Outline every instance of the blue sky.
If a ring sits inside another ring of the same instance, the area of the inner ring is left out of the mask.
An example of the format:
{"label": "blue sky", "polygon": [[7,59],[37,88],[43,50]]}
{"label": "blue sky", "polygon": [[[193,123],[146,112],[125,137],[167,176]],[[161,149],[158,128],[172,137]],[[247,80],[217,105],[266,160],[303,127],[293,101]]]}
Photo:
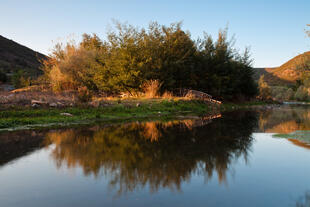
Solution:
{"label": "blue sky", "polygon": [[255,67],[278,66],[294,56],[304,52],[310,50],[310,40],[305,34],[306,24],[310,24],[310,0],[195,0],[110,0],[8,0],[0,0],[0,34],[40,52],[48,54],[55,43],[60,40],[65,40],[68,36],[78,39],[82,33],[96,33],[103,38],[113,19],[139,26],[145,26],[151,21],[157,21],[161,24],[168,24],[179,21],[183,21],[183,29],[190,31],[193,38],[201,37],[204,31],[215,37],[219,29],[225,27],[228,23],[230,36],[234,34],[237,40],[235,46],[241,50],[250,45]]}

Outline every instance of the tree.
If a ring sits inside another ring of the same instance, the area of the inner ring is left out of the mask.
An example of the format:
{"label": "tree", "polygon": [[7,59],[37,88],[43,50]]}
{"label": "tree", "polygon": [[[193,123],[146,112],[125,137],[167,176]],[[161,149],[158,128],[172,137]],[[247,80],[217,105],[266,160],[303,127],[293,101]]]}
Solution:
{"label": "tree", "polygon": [[260,97],[264,100],[270,99],[271,95],[271,91],[269,86],[268,85],[266,81],[265,83],[264,76],[265,75],[261,75],[261,76],[258,83],[259,87],[259,93]]}
{"label": "tree", "polygon": [[84,34],[82,41],[78,44],[68,43],[64,45],[59,44],[55,46],[54,50],[49,59],[44,65],[45,75],[56,90],[77,89],[84,86],[93,91],[103,91],[107,93],[133,92],[142,91],[144,83],[151,80],[157,80],[162,84],[160,89],[163,91],[184,88],[200,90],[221,99],[233,99],[240,96],[250,97],[256,95],[257,87],[252,77],[253,73],[250,56],[248,48],[243,54],[239,54],[233,47],[233,40],[227,41],[227,29],[219,31],[217,40],[213,41],[210,35],[205,34],[204,39],[195,41],[191,38],[190,33],[183,30],[180,22],[165,26],[154,22],[149,24],[148,28],[138,28],[131,25],[116,22],[114,29],[108,32],[105,40],[101,40],[97,35]]}

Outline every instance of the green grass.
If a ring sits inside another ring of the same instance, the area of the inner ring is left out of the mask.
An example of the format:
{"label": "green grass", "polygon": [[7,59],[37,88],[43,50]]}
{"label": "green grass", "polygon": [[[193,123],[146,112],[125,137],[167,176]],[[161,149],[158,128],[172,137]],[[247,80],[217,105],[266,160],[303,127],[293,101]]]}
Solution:
{"label": "green grass", "polygon": [[[142,99],[138,100],[124,100],[119,103],[116,101],[109,106],[95,108],[82,106],[59,109],[55,108],[42,108],[37,109],[27,108],[13,108],[0,111],[0,131],[16,130],[23,129],[28,129],[45,128],[49,127],[54,128],[83,125],[89,125],[104,122],[118,122],[151,119],[171,119],[192,115],[198,116],[207,115],[213,113],[219,113],[222,111],[228,111],[248,108],[252,106],[262,105],[267,104],[262,102],[248,102],[241,104],[226,103],[216,108],[210,106],[202,101],[192,100],[185,100],[173,99],[169,100],[163,99]],[[64,116],[60,113],[69,113],[74,116]],[[139,107],[136,106],[137,103],[141,103]]]}
{"label": "green grass", "polygon": [[[32,108],[24,109],[9,109],[4,111],[0,111],[0,131],[31,128],[51,127],[64,126],[78,124],[93,124],[99,122],[105,122],[129,120],[133,120],[137,119],[162,117],[182,115],[201,115],[211,112],[211,108],[203,102],[191,100],[192,101],[178,100],[159,100],[161,101],[146,102],[142,102],[139,107],[125,103],[116,104],[111,106],[94,108],[90,107],[77,107],[61,109],[45,108],[47,109],[30,109]],[[64,116],[60,113],[69,113],[74,116]]]}
{"label": "green grass", "polygon": [[293,133],[283,134],[276,134],[272,136],[278,138],[292,139],[296,139],[298,140],[309,144],[310,142],[310,131],[304,130],[304,131],[302,130],[298,130],[300,131],[291,132]]}

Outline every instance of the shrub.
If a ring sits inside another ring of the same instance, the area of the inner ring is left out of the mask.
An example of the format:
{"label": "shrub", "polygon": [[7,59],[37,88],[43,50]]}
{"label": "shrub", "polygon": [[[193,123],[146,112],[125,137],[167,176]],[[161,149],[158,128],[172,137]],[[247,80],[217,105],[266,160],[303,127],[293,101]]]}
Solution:
{"label": "shrub", "polygon": [[14,71],[12,78],[12,82],[15,88],[19,88],[26,87],[31,85],[31,81],[30,76],[29,78],[23,70],[19,70],[15,72]]}
{"label": "shrub", "polygon": [[91,94],[87,88],[88,87],[82,87],[78,88],[78,95],[77,93],[79,101],[83,102],[87,102],[90,101],[92,96],[91,95]]}
{"label": "shrub", "polygon": [[267,83],[264,80],[264,75],[262,75],[259,80],[258,85],[259,83],[259,93],[260,97],[264,100],[266,100],[271,98],[271,90]]}
{"label": "shrub", "polygon": [[162,85],[162,83],[161,83],[157,80],[149,80],[144,83],[142,87],[144,92],[145,97],[150,98],[155,98],[159,96],[159,92]]}
{"label": "shrub", "polygon": [[294,92],[292,88],[289,88],[286,92],[285,97],[284,95],[285,99],[286,100],[292,100],[294,97]]}
{"label": "shrub", "polygon": [[308,93],[305,87],[304,86],[300,86],[297,90],[295,94],[295,99],[299,101],[306,101],[308,98]]}
{"label": "shrub", "polygon": [[162,96],[164,98],[168,99],[173,98],[173,93],[168,91],[165,91]]}

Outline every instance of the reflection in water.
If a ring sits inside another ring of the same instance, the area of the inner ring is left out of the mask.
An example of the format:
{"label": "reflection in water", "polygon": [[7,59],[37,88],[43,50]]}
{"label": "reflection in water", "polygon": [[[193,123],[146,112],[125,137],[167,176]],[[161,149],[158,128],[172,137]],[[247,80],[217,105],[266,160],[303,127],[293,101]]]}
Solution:
{"label": "reflection in water", "polygon": [[263,132],[274,133],[290,133],[299,130],[310,130],[310,112],[309,107],[305,106],[306,107],[301,107],[281,106],[283,107],[275,108],[271,110],[260,111],[259,116],[259,130]]}
{"label": "reflection in water", "polygon": [[18,158],[26,155],[33,152],[41,147],[41,144],[44,139],[44,133],[40,131],[16,131],[18,132],[1,133],[0,136],[0,166],[1,166]]}
{"label": "reflection in water", "polygon": [[308,143],[302,142],[298,140],[294,139],[288,139],[290,142],[296,146],[301,147],[305,149],[310,150],[310,144]]}
{"label": "reflection in water", "polygon": [[301,147],[305,149],[310,149],[309,137],[310,123],[310,111],[308,106],[301,106],[297,107],[287,106],[282,106],[282,107],[271,109],[273,110],[260,111],[259,116],[259,131],[270,133],[284,134],[281,136],[277,136],[287,138],[289,142],[296,146]]}
{"label": "reflection in water", "polygon": [[[273,139],[271,134],[253,133],[254,132],[268,132],[281,133],[304,129],[310,130],[309,114],[308,109],[299,107],[292,108],[286,107],[270,109],[266,111],[247,112],[243,111],[224,113],[222,117],[208,117],[204,119],[176,121],[131,123],[119,125],[99,126],[75,129],[49,130],[40,130],[17,132],[0,133],[0,171],[1,177],[0,200],[0,206],[43,206],[48,202],[57,206],[72,204],[71,206],[85,206],[85,200],[93,201],[93,205],[136,206],[155,205],[164,203],[168,206],[173,206],[172,202],[181,202],[186,206],[193,201],[198,201],[193,205],[248,206],[251,202],[258,206],[275,206],[279,201],[279,206],[285,206],[289,203],[298,206],[309,206],[309,192],[297,201],[298,193],[309,189],[309,183],[307,179],[310,169],[307,164],[310,156],[309,151],[299,148],[310,149],[309,145],[299,139]],[[60,168],[72,170],[81,168],[82,175],[72,179],[56,171]],[[128,192],[134,191],[134,193],[116,199],[109,196],[118,190],[118,195]],[[166,189],[177,190],[184,190],[184,194],[170,194]],[[229,172],[236,171],[236,179],[230,179]],[[204,180],[210,182],[208,186],[200,185]],[[147,190],[159,193],[155,195],[148,195]],[[251,163],[251,167],[244,167],[243,158],[246,163]],[[229,182],[229,186],[225,188],[218,186]],[[99,179],[94,182],[89,182],[89,177]],[[43,149],[36,153],[32,153],[38,149]],[[49,158],[54,162],[47,162]],[[219,185],[213,183],[218,180]],[[161,202],[154,203],[154,199]],[[257,140],[253,141],[252,135]],[[249,186],[255,186],[252,190]]]}
{"label": "reflection in water", "polygon": [[193,173],[204,175],[206,180],[210,180],[215,171],[220,183],[225,182],[227,171],[232,168],[233,161],[243,156],[246,162],[252,141],[251,135],[254,128],[257,124],[256,114],[253,112],[238,112],[210,122],[209,120],[189,120],[181,121],[134,123],[119,125],[115,125],[101,128],[97,127],[86,129],[74,129],[55,131],[47,134],[46,145],[53,144],[55,147],[52,152],[51,156],[55,161],[58,168],[63,167],[70,168],[81,167],[86,176],[91,175],[98,177],[105,175],[109,180],[112,187],[117,188],[120,194],[129,191],[148,185],[152,191],[156,191],[160,188],[165,187],[172,189],[180,190],[180,186],[184,181],[188,181]]}

